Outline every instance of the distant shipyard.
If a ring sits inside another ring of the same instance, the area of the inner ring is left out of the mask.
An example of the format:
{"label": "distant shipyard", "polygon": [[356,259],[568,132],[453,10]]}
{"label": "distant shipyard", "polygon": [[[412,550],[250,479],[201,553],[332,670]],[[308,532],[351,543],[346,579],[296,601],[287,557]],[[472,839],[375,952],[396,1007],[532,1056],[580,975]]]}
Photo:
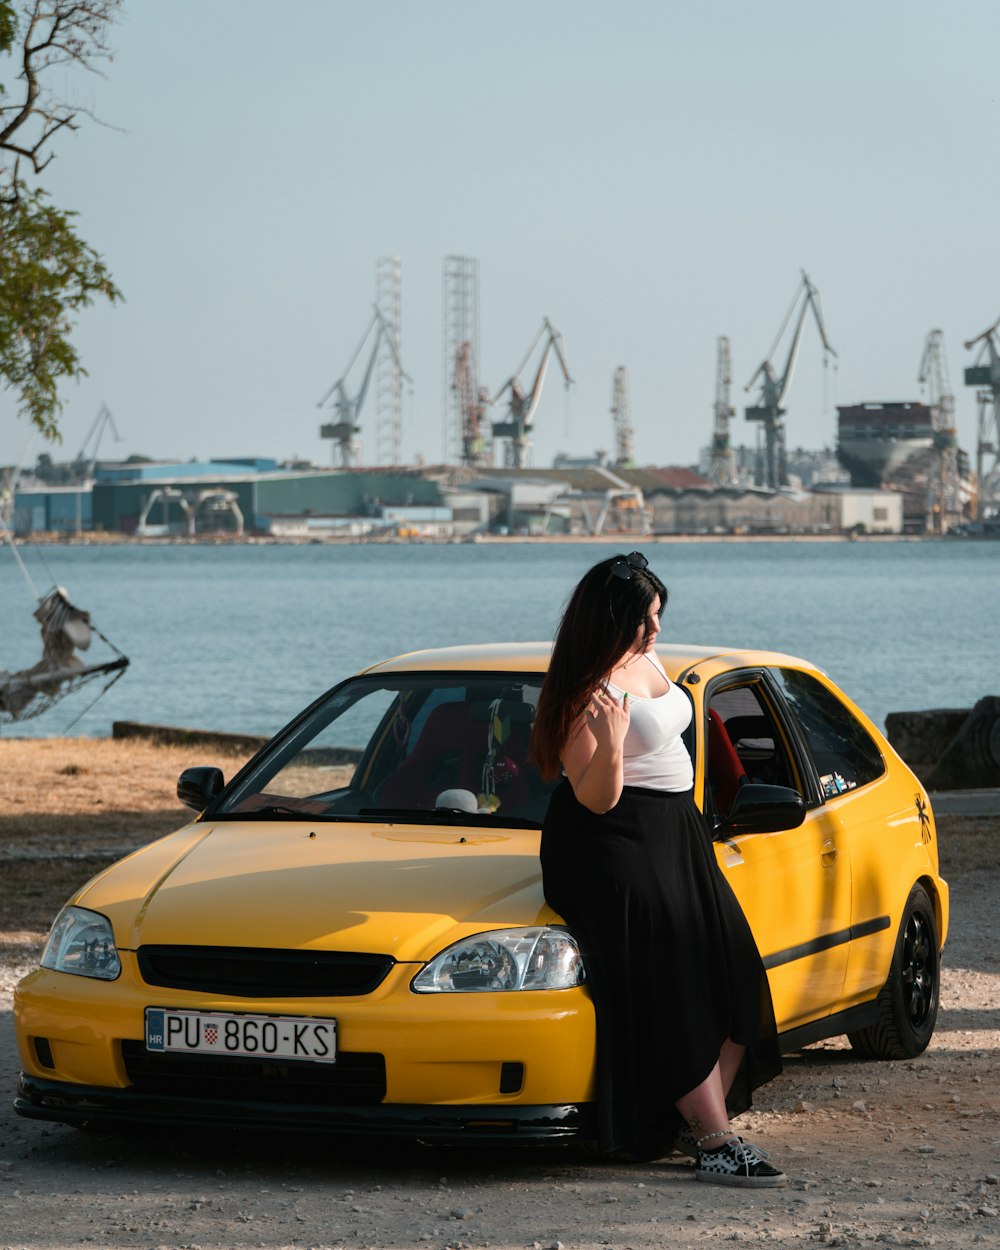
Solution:
{"label": "distant shipyard", "polygon": [[478,261],[471,257],[447,256],[442,272],[442,464],[401,465],[403,366],[400,258],[383,256],[376,262],[374,301],[354,353],[344,352],[345,369],[319,400],[319,435],[332,449],[328,465],[238,455],[204,462],[101,458],[104,436],[120,437],[110,410],[102,405],[76,458],[60,464],[44,453],[34,465],[0,469],[0,520],[18,536],[103,534],[155,539],[259,536],[285,540],[392,539],[472,540],[488,536],[825,535],[968,535],[1000,532],[1000,464],[997,433],[1000,410],[1000,321],[964,343],[973,356],[963,381],[977,391],[977,440],[973,459],[958,446],[942,330],[928,331],[917,379],[921,399],[864,401],[838,407],[836,448],[810,451],[787,446],[785,418],[803,336],[811,323],[821,341],[824,363],[836,356],[823,319],[818,289],[805,273],[772,345],[745,389],[754,393],[743,414],[754,434],[753,446],[734,440],[730,340],[720,334],[705,448],[696,466],[636,466],[627,367],[622,363],[609,380],[612,453],[559,454],[550,467],[534,466],[533,431],[546,380],[556,368],[567,388],[574,383],[563,337],[549,317],[542,317],[520,363],[495,391],[483,384],[480,369]]}

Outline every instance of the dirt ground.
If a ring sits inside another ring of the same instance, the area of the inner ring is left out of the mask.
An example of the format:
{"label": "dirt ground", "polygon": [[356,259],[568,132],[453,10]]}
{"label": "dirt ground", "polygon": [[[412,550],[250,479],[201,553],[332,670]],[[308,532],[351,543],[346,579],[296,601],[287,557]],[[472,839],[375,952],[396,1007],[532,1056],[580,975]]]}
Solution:
{"label": "dirt ground", "polygon": [[22,742],[0,740],[0,1092],[0,1249],[60,1250],[72,1246],[222,1250],[233,1247],[307,1248],[577,1248],[702,1247],[721,1241],[854,1247],[871,1244],[957,1248],[1000,1245],[1000,941],[995,920],[1000,894],[1000,817],[939,816],[943,868],[952,888],[952,928],[945,954],[941,1011],[932,1046],[915,1062],[875,1063],[855,1060],[845,1041],[824,1043],[787,1058],[784,1074],[758,1094],[756,1107],[737,1123],[743,1134],[767,1148],[791,1179],[787,1189],[751,1193],[695,1183],[690,1166],[678,1160],[639,1165],[614,1164],[567,1150],[490,1151],[338,1145],[321,1138],[217,1133],[103,1135],[19,1119],[10,1109],[17,1073],[10,1014],[12,985],[35,963],[46,926],[68,893],[110,859],[182,822],[173,791],[177,773],[189,763],[218,763],[229,776],[239,761],[207,758],[206,752],[118,743]]}

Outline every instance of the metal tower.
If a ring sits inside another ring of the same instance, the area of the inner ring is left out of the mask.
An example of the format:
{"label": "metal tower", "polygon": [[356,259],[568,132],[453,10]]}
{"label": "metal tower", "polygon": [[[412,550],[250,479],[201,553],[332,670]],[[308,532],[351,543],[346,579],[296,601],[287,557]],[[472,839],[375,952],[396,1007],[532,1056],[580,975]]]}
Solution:
{"label": "metal tower", "polygon": [[[965,385],[983,388],[977,392],[978,420],[976,459],[976,517],[981,523],[988,509],[993,513],[1000,504],[1000,389],[1000,341],[997,333],[1000,322],[1000,318],[989,329],[964,344],[968,351],[978,344],[982,344],[976,363],[964,370]],[[992,457],[988,469],[986,457]]]}
{"label": "metal tower", "polygon": [[617,467],[627,468],[633,466],[633,430],[630,418],[630,409],[626,368],[620,365],[615,371],[613,381],[613,391],[611,412],[613,417],[616,453],[615,462]]}
{"label": "metal tower", "polygon": [[471,343],[467,340],[462,342],[457,350],[453,377],[451,387],[456,396],[461,417],[461,445],[460,460],[463,465],[471,467],[483,466],[489,462],[486,414],[490,401],[488,390],[478,384]]}
{"label": "metal tower", "polygon": [[[444,458],[446,463],[466,463],[487,464],[491,462],[487,422],[483,423],[470,443],[471,431],[466,429],[469,419],[469,386],[478,401],[479,355],[479,314],[478,261],[473,258],[453,255],[443,258],[443,340],[444,349],[442,390],[444,423]],[[456,384],[460,370],[465,380],[461,386]]]}
{"label": "metal tower", "polygon": [[947,532],[961,521],[961,496],[958,465],[958,448],[955,424],[955,398],[950,385],[942,330],[936,329],[928,333],[918,376],[918,384],[928,386],[928,401],[932,411],[933,434],[933,456],[927,484],[927,527],[940,535]]}
{"label": "metal tower", "polygon": [[731,369],[730,340],[725,336],[720,336],[717,341],[717,358],[713,432],[710,454],[709,476],[718,486],[732,486],[737,484],[736,456],[730,441],[730,420],[735,414],[735,409],[730,403]]}
{"label": "metal tower", "polygon": [[396,256],[384,256],[376,261],[376,307],[385,328],[378,350],[376,380],[376,463],[383,465],[400,465],[402,458],[402,380],[400,335],[401,323],[401,269],[400,258]]}
{"label": "metal tower", "polygon": [[[760,390],[756,404],[745,409],[745,418],[761,422],[765,440],[765,462],[757,484],[773,490],[788,484],[785,447],[784,404],[795,370],[806,314],[812,308],[824,349],[824,366],[830,356],[836,357],[836,353],[828,342],[819,304],[819,293],[803,270],[798,289],[769,353],[745,388],[748,392],[760,377]],[[798,303],[799,310],[783,373],[779,377],[771,359],[775,353]]]}

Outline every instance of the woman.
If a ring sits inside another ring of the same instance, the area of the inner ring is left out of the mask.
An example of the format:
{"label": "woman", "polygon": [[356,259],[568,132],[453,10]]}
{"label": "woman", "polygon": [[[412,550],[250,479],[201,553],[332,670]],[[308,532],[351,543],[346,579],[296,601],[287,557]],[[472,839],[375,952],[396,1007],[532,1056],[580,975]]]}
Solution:
{"label": "woman", "polygon": [[599,1144],[605,1151],[622,1150],[646,1159],[667,1153],[673,1143],[696,1159],[696,1179],[735,1185],[778,1186],[787,1178],[730,1128],[729,1118],[750,1106],[750,1092],[782,1069],[767,979],[751,931],[728,884],[718,868],[703,819],[692,799],[693,767],[681,735],[692,717],[689,699],[668,679],[653,650],[668,592],[639,552],[602,561],[582,577],[564,612],[538,705],[533,736],[534,757],[544,777],[564,776],[552,797],[542,831],[541,858],[545,899],[567,922],[581,946],[597,1017]]}

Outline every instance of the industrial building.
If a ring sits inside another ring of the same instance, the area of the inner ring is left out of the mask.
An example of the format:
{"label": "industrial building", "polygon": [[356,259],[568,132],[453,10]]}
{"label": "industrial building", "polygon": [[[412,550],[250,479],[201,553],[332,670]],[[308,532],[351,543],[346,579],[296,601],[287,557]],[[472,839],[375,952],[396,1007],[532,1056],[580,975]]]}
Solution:
{"label": "industrial building", "polygon": [[158,474],[155,478],[94,482],[93,518],[96,527],[107,531],[148,535],[190,532],[193,509],[195,532],[248,529],[265,534],[293,519],[300,521],[353,517],[378,518],[384,505],[439,506],[442,501],[438,483],[413,471],[296,471],[235,472],[231,463],[218,472],[201,472],[212,467],[199,464],[197,474],[185,465],[175,466],[173,475]]}
{"label": "industrial building", "polygon": [[389,536],[459,539],[479,534],[527,534],[555,536],[729,534],[899,533],[904,528],[901,493],[827,485],[808,491],[791,488],[777,491],[746,485],[718,486],[686,468],[609,468],[602,464],[532,470],[441,467],[404,469],[282,469],[269,460],[233,460],[207,462],[98,464],[92,484],[59,487],[24,479],[13,496],[12,527],[17,534],[99,532],[150,538],[239,536],[245,532],[287,540]]}
{"label": "industrial building", "polygon": [[53,486],[42,483],[32,483],[15,491],[12,502],[10,528],[15,534],[46,533],[71,534],[94,529],[92,505],[92,487],[90,483],[73,486]]}

